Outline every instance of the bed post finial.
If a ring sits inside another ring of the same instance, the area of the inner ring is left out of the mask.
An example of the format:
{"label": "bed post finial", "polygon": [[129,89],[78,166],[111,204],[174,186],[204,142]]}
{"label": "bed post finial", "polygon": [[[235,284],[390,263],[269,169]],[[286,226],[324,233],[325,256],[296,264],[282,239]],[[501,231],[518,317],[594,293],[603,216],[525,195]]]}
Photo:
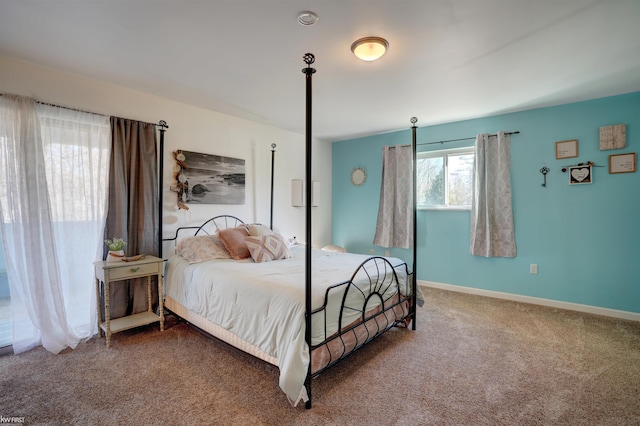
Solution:
{"label": "bed post finial", "polygon": [[315,56],[311,53],[306,53],[303,57],[303,61],[307,64],[307,68],[303,68],[302,72],[306,74],[311,74],[315,73],[316,70],[310,66],[315,62]]}
{"label": "bed post finial", "polygon": [[417,117],[411,117],[410,121],[414,127],[415,127],[418,120]]}

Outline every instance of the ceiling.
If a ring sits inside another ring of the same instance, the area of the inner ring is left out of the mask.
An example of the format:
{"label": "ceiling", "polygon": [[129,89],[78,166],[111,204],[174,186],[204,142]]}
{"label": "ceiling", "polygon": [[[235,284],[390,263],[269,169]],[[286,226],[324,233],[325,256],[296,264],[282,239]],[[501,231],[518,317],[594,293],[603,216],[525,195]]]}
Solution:
{"label": "ceiling", "polygon": [[[213,110],[303,133],[305,128],[305,83],[303,55],[309,51],[315,55],[313,82],[313,136],[334,141],[410,128],[409,117],[418,116],[418,126],[424,126],[640,91],[640,0],[185,0],[0,0],[0,53]],[[391,45],[386,55],[376,62],[362,62],[353,56],[349,47],[354,40],[369,35],[385,37]],[[316,26],[302,27],[296,17],[304,10],[312,10],[320,17]]]}

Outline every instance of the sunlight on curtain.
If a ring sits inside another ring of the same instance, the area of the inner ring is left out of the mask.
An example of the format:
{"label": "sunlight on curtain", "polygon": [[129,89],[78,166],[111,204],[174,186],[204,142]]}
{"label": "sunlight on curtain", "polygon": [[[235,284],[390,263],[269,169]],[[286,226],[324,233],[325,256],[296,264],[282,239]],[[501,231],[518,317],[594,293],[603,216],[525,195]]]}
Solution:
{"label": "sunlight on curtain", "polygon": [[67,318],[75,333],[82,338],[89,337],[97,332],[96,302],[94,280],[93,262],[103,259],[103,239],[107,208],[109,162],[111,147],[110,117],[41,104],[37,104],[36,108],[41,124],[46,173],[53,219],[55,239]]}
{"label": "sunlight on curtain", "polygon": [[373,244],[386,247],[412,248],[413,240],[413,158],[411,146],[398,145],[394,147],[383,146],[383,158],[382,177],[379,206],[376,228]]}
{"label": "sunlight on curtain", "polygon": [[62,108],[35,104],[33,100],[3,94],[0,98],[0,214],[13,312],[13,349],[17,354],[40,344],[55,354],[67,347],[75,347],[81,338],[89,338],[97,329],[96,302],[92,262],[101,258],[102,232],[106,215],[106,200],[110,137],[109,118]]}
{"label": "sunlight on curtain", "polygon": [[476,136],[471,216],[470,253],[475,256],[494,257],[516,257],[516,251],[510,178],[510,136],[504,132],[498,132],[494,139],[487,134],[481,134]]}

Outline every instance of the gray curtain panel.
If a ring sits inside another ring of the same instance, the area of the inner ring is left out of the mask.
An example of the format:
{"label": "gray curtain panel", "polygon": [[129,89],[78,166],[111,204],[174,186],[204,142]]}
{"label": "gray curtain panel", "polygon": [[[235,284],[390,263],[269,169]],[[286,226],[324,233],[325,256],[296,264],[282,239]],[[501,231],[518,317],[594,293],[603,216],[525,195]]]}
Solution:
{"label": "gray curtain panel", "polygon": [[[123,237],[127,243],[125,251],[128,256],[144,254],[157,256],[159,252],[158,229],[158,179],[156,130],[155,125],[122,118],[111,117],[112,147],[109,182],[109,205],[105,233],[105,238]],[[115,283],[110,288],[111,319],[147,310],[146,278]],[[157,280],[152,287],[152,300],[157,302]]]}
{"label": "gray curtain panel", "polygon": [[413,242],[413,159],[411,146],[397,145],[392,147],[388,146],[383,147],[383,159],[381,189],[377,221],[373,244],[384,247],[412,248]]}
{"label": "gray curtain panel", "polygon": [[487,134],[480,134],[476,137],[473,182],[473,194],[471,211],[470,238],[470,253],[475,256],[492,257],[516,257],[516,249],[510,178],[510,135],[500,130],[493,139]]}

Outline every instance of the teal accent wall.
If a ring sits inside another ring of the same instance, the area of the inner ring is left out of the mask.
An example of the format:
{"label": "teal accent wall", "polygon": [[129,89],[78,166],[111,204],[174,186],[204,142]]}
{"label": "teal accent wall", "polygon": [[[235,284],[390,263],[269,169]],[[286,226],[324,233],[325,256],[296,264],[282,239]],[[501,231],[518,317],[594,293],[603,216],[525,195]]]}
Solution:
{"label": "teal accent wall", "polygon": [[[417,277],[422,280],[640,313],[640,172],[609,175],[609,155],[634,152],[640,155],[640,92],[564,105],[427,127],[417,128],[417,143],[461,138],[499,131],[521,131],[511,137],[511,166],[513,205],[517,251],[517,258],[483,258],[469,255],[470,211],[419,210],[417,216]],[[407,130],[333,143],[332,151],[333,172],[332,203],[332,242],[353,252],[368,254],[372,248],[378,256],[384,254],[385,248],[373,246],[379,199],[383,146],[411,143],[410,122],[407,116]],[[604,151],[599,150],[599,126],[626,123],[626,148]],[[562,167],[588,161],[595,162],[592,184],[570,185],[568,174],[561,171]],[[579,157],[561,160],[555,159],[555,142],[578,138]],[[350,184],[350,171],[358,165],[367,170],[367,183],[357,187]],[[473,145],[472,141],[420,146],[419,150],[449,148]],[[391,248],[391,254],[411,262],[411,251]],[[545,165],[551,169],[547,176],[547,186],[542,188],[543,177],[539,170]],[[529,264],[538,264],[538,275],[529,274]]]}

